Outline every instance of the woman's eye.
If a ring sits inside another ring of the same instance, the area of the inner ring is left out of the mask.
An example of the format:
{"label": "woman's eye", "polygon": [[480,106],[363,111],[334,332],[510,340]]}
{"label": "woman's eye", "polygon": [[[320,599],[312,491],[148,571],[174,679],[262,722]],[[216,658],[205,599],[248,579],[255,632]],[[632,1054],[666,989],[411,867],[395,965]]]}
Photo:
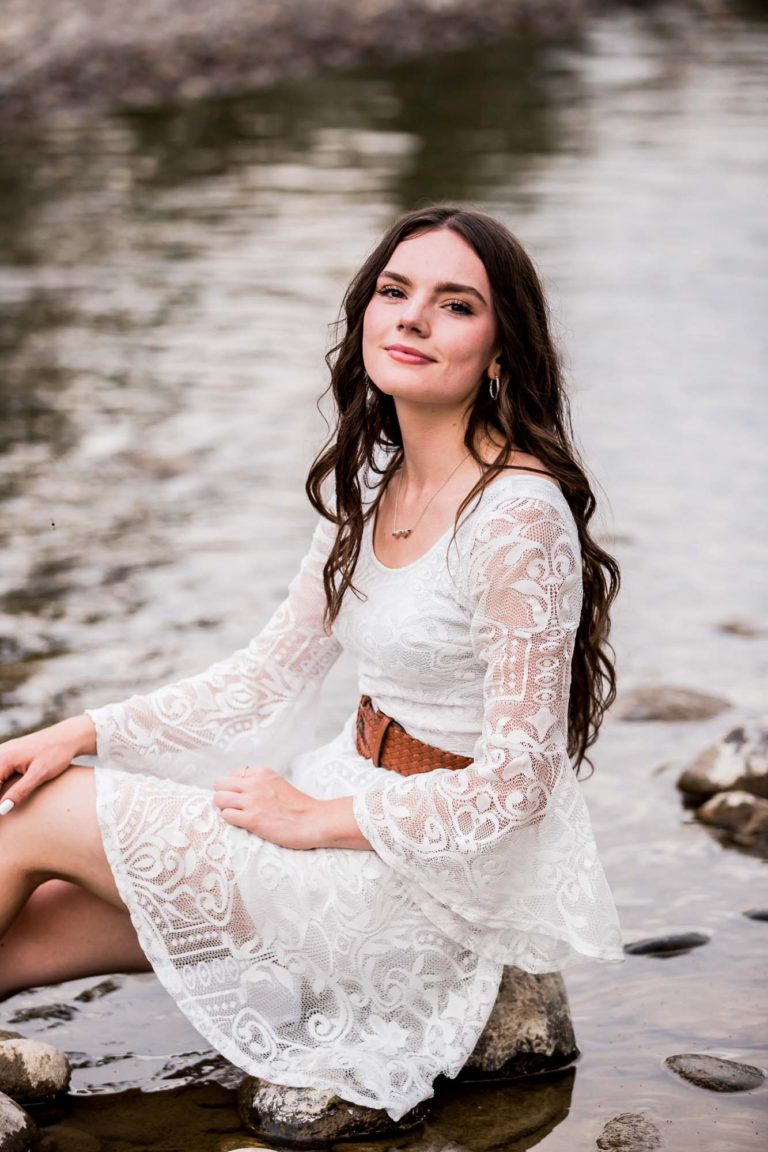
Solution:
{"label": "woman's eye", "polygon": [[404,294],[400,288],[390,285],[386,285],[379,289],[378,290],[378,294],[387,298],[401,298]]}
{"label": "woman's eye", "polygon": [[459,300],[452,300],[446,303],[449,309],[457,314],[464,315],[471,315],[472,313],[470,306],[463,301]]}

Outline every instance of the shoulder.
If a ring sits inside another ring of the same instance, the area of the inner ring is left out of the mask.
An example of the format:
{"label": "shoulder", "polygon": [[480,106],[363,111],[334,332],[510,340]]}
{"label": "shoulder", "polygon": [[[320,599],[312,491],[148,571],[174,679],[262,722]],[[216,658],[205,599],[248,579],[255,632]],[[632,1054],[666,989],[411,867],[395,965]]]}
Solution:
{"label": "shoulder", "polygon": [[462,528],[461,566],[463,590],[470,595],[489,580],[506,579],[512,569],[522,573],[532,562],[542,571],[580,574],[581,562],[578,532],[572,512],[559,486],[542,476],[525,472],[507,472],[488,485]]}

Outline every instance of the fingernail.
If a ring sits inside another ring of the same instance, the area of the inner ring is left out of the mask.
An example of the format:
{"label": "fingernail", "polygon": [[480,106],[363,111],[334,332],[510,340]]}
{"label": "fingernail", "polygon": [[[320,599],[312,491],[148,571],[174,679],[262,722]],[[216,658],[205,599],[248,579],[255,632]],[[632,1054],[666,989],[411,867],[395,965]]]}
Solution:
{"label": "fingernail", "polygon": [[13,810],[14,806],[14,801],[10,799],[6,799],[0,803],[0,816],[6,815]]}

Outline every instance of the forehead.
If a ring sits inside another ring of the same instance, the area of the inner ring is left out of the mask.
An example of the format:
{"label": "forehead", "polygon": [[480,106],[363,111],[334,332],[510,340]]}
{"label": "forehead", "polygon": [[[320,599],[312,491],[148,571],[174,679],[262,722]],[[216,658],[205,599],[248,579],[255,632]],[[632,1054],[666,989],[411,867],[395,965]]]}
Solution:
{"label": "forehead", "polygon": [[449,229],[439,229],[409,237],[398,245],[387,263],[387,267],[404,275],[414,282],[456,282],[475,287],[485,295],[489,288],[488,278],[484,265],[474,250],[461,236]]}

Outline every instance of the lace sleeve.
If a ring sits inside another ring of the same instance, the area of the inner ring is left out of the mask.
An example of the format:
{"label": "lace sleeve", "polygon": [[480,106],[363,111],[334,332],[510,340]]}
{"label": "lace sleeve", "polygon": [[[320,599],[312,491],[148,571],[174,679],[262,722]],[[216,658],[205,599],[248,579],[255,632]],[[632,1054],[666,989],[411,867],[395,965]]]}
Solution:
{"label": "lace sleeve", "polygon": [[565,747],[572,653],[582,602],[581,565],[576,528],[565,502],[553,492],[553,501],[528,497],[506,498],[483,516],[459,578],[470,613],[471,646],[484,671],[482,730],[469,767],[458,771],[442,770],[384,782],[355,798],[354,813],[361,830],[384,861],[409,881],[409,889],[433,922],[468,947],[495,960],[539,972],[566,965],[573,952],[613,959],[621,958],[614,904],[596,857],[589,821]]}
{"label": "lace sleeve", "polygon": [[288,727],[297,727],[296,710],[322,681],[342,650],[338,641],[323,629],[325,598],[321,573],[336,531],[332,524],[322,519],[314,533],[311,546],[289,588],[288,595],[259,634],[246,647],[202,673],[144,695],[133,696],[123,702],[88,711],[97,730],[97,752],[99,763],[136,771],[157,771],[190,779],[200,775],[198,768],[203,763],[211,777],[210,750],[216,748],[215,772],[231,762],[242,764],[244,757],[269,757],[284,747]]}

